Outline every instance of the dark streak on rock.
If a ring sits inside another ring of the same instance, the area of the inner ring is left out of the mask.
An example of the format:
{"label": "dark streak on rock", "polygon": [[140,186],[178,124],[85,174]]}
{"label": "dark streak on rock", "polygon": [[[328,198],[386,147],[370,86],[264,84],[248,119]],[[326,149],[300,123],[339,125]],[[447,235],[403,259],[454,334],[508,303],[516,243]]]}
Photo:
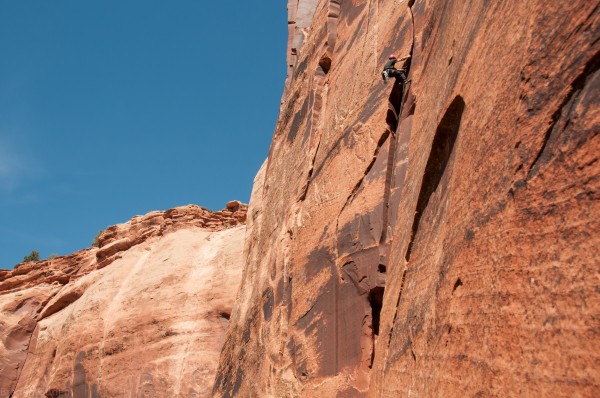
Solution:
{"label": "dark streak on rock", "polygon": [[308,256],[308,260],[304,268],[306,276],[307,281],[311,281],[316,275],[324,269],[329,269],[335,260],[335,256],[333,254],[331,249],[326,247],[321,247],[312,251]]}
{"label": "dark streak on rock", "polygon": [[297,79],[299,75],[301,75],[306,69],[308,62],[308,57],[306,57],[296,68],[294,72],[294,79]]}
{"label": "dark streak on rock", "polygon": [[408,262],[412,252],[414,241],[418,231],[421,218],[429,203],[431,195],[436,191],[449,163],[459,131],[463,112],[465,107],[465,103],[461,96],[457,96],[452,102],[446,111],[439,124],[433,140],[428,160],[425,168],[412,226],[411,236],[405,257]]}
{"label": "dark streak on rock", "polygon": [[73,398],[88,398],[88,386],[86,380],[86,373],[84,368],[83,363],[86,357],[85,352],[79,352],[76,357],[73,372]]}
{"label": "dark streak on rock", "polygon": [[366,169],[363,174],[350,193],[345,202],[339,214],[342,214],[346,207],[351,203],[355,196],[358,191],[362,185],[365,178],[369,173],[371,169],[375,163],[380,150],[383,145],[386,141],[390,134],[390,130],[386,129],[381,136],[378,142],[376,147],[371,161],[368,165]]}
{"label": "dark streak on rock", "polygon": [[247,344],[249,342],[251,334],[251,330],[252,322],[253,318],[251,317],[250,316],[246,322],[244,333],[243,332],[242,338],[243,342]]}
{"label": "dark streak on rock", "polygon": [[364,9],[367,4],[366,2],[360,5],[356,5],[351,1],[341,1],[341,10],[340,15],[345,17],[348,26],[352,25],[358,16],[361,15]]}
{"label": "dark streak on rock", "polygon": [[310,184],[312,181],[312,177],[314,169],[314,166],[319,149],[320,145],[320,139],[313,157],[307,178],[307,182],[303,188],[302,193],[299,198],[299,201],[304,201],[306,198]]}
{"label": "dark streak on rock", "polygon": [[294,116],[287,138],[288,142],[293,142],[299,130],[302,123],[305,119],[309,109],[309,98],[306,98],[303,103],[301,109]]}
{"label": "dark streak on rock", "polygon": [[273,313],[274,303],[274,296],[273,289],[270,287],[264,291],[262,295],[263,305],[263,316],[265,321],[269,321],[271,318]]}
{"label": "dark streak on rock", "polygon": [[347,43],[345,49],[346,47],[346,51],[349,51],[355,44],[356,40],[360,37],[362,36],[358,33],[360,33],[368,15],[364,15],[361,19],[355,31],[355,34],[352,35],[350,39]]}
{"label": "dark streak on rock", "polygon": [[[580,95],[586,85],[593,75],[597,72],[600,67],[600,52],[597,52],[587,63],[582,73],[576,77],[571,84],[571,88],[569,92],[565,97],[551,118],[551,123],[549,127],[546,131],[540,148],[529,169],[527,176],[527,180],[531,179],[538,169],[540,162],[548,160],[551,156],[550,144],[555,142],[561,132],[565,130],[569,123],[570,115],[575,105],[578,101]],[[564,119],[564,123],[557,123]]]}
{"label": "dark streak on rock", "polygon": [[241,386],[241,384],[243,380],[243,372],[242,368],[238,368],[236,375],[234,384],[233,389],[233,397],[239,396],[238,395],[238,393]]}
{"label": "dark streak on rock", "polygon": [[393,29],[394,32],[397,32],[393,37],[391,42],[384,48],[381,55],[382,57],[381,61],[386,60],[389,55],[397,49],[401,47],[401,45],[405,38],[409,25],[405,23],[404,18],[399,18],[396,23]]}
{"label": "dark streak on rock", "polygon": [[469,229],[470,230],[467,230],[464,237],[466,241],[470,241],[469,242],[473,240],[475,236],[475,232],[473,230]]}

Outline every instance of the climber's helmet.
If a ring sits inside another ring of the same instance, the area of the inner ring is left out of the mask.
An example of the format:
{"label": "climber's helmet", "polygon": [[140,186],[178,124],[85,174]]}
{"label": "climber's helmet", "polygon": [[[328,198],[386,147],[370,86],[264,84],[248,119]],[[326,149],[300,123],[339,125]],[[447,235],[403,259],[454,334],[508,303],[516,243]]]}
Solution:
{"label": "climber's helmet", "polygon": [[390,55],[388,59],[390,60],[395,59],[397,59],[396,55],[392,55],[394,54]]}

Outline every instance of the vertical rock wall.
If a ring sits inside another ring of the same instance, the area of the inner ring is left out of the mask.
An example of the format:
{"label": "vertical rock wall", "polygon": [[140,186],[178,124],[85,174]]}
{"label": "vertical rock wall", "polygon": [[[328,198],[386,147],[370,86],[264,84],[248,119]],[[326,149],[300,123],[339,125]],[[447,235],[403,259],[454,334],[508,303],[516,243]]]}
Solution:
{"label": "vertical rock wall", "polygon": [[[598,175],[600,117],[598,113],[600,12],[596,2],[412,0],[293,0],[287,2],[290,15],[289,70],[284,97],[269,156],[256,178],[250,207],[245,272],[220,362],[213,394],[220,397],[564,396],[597,396],[600,392],[600,298]],[[413,56],[406,64],[412,81],[405,89],[381,82],[380,69],[390,53]]]}

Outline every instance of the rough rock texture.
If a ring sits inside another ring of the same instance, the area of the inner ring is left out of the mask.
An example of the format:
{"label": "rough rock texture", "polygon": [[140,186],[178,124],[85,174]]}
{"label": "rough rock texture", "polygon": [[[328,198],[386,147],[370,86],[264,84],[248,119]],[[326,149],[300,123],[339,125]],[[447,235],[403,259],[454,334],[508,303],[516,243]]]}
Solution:
{"label": "rough rock texture", "polygon": [[99,236],[99,246],[52,260],[17,265],[14,270],[0,273],[0,397],[104,397],[201,397],[209,395],[242,269],[242,254],[247,206],[234,200],[222,212],[214,212],[192,205],[148,214],[109,228]]}
{"label": "rough rock texture", "polygon": [[[218,397],[451,397],[478,396],[592,397],[600,395],[600,232],[599,222],[600,122],[600,10],[596,1],[551,2],[539,0],[508,1],[430,0],[290,0],[289,76],[269,157],[256,179],[250,207],[244,276],[221,357],[213,394]],[[413,82],[405,88],[381,82],[380,69],[390,53],[413,56],[405,65]]]}

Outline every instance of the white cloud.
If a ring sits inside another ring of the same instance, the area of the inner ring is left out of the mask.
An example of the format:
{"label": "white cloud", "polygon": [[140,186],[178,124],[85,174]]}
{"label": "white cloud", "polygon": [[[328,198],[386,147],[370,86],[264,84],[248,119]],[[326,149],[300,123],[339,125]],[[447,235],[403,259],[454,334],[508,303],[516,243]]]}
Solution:
{"label": "white cloud", "polygon": [[21,152],[5,140],[0,137],[0,191],[5,192],[10,192],[17,188],[20,182],[25,178],[31,175],[35,171],[34,162],[31,156],[24,152]]}
{"label": "white cloud", "polygon": [[21,174],[24,168],[21,162],[17,156],[9,150],[0,146],[0,188],[4,191],[9,191],[13,189]]}

